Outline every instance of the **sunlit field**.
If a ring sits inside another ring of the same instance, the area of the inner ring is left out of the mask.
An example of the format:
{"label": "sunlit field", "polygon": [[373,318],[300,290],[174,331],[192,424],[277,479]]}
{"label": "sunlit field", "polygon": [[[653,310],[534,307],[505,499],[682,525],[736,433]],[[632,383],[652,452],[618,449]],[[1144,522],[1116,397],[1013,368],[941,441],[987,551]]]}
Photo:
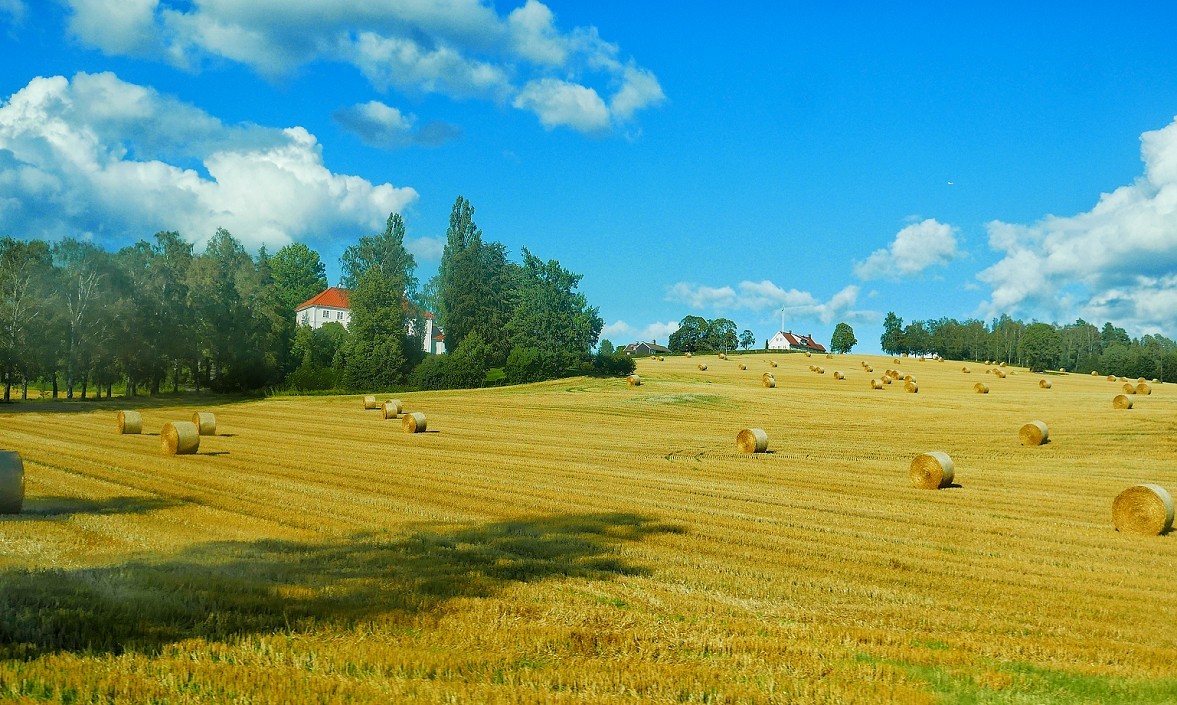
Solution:
{"label": "sunlit field", "polygon": [[[144,435],[115,434],[116,401],[56,407],[33,403],[0,408],[0,446],[23,455],[27,484],[24,513],[0,519],[0,700],[65,702],[456,702],[1177,703],[1177,531],[1158,537],[1122,534],[1112,528],[1111,501],[1131,484],[1157,483],[1177,494],[1177,387],[1157,383],[1128,410],[1112,409],[1123,383],[1086,375],[1014,371],[1002,380],[978,363],[760,354],[639,360],[640,387],[619,379],[577,378],[521,387],[398,395],[407,410],[426,413],[429,432],[409,435],[359,397],[283,397],[210,406],[143,406]],[[163,456],[158,433],[164,421],[188,419],[195,410],[215,412],[218,435],[202,437],[196,456]],[[956,463],[955,486],[940,490],[913,489],[907,474],[912,457],[931,449],[947,452]],[[768,432],[769,453],[738,454],[735,435],[748,426]],[[872,391],[869,380],[891,367],[917,378],[918,394],[905,393],[902,382]],[[1049,444],[1023,448],[1017,431],[1033,419],[1049,425]],[[761,386],[772,359],[777,387]]]}

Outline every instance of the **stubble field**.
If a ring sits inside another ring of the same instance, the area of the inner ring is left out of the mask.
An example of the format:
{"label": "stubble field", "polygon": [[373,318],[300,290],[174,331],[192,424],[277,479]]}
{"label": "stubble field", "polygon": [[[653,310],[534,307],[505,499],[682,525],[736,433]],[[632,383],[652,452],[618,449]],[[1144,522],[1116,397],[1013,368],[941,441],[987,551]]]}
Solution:
{"label": "stubble field", "polygon": [[[0,517],[0,700],[66,702],[341,702],[1078,703],[1177,703],[1177,537],[1117,534],[1112,525],[1111,500],[1130,485],[1149,482],[1177,491],[1177,391],[1159,383],[1129,411],[1111,408],[1122,383],[1075,374],[1016,373],[1000,379],[981,364],[862,356],[734,355],[639,360],[642,383],[579,378],[522,387],[400,395],[407,410],[425,412],[430,432],[412,435],[350,397],[284,397],[214,406],[143,407],[144,435],[115,435],[115,406],[75,405],[81,411],[0,410],[0,446],[22,454],[28,486],[23,514]],[[218,435],[202,438],[198,455],[164,457],[157,434],[164,421],[188,419],[194,410],[216,412]],[[955,460],[957,486],[936,491],[912,489],[907,469],[914,454],[941,449]],[[747,426],[766,430],[770,453],[740,455],[734,437]],[[890,367],[917,378],[919,394],[905,393],[901,382],[873,391],[868,382]],[[1050,444],[1019,446],[1018,429],[1032,419],[1048,423]],[[772,359],[777,388],[760,385]],[[973,394],[976,381],[990,385],[989,395]]]}

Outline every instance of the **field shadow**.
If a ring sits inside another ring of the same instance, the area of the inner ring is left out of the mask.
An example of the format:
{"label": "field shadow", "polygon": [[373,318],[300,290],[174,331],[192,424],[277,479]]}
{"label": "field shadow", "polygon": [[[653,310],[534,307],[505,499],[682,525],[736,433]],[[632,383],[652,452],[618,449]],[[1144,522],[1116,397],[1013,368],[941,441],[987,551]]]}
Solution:
{"label": "field shadow", "polygon": [[220,394],[201,392],[182,392],[177,394],[165,393],[153,397],[148,396],[76,399],[68,400],[63,398],[55,399],[13,400],[7,403],[0,402],[0,414],[35,413],[87,413],[97,411],[138,410],[161,408],[194,407],[217,407],[257,401],[263,398],[259,396]]}
{"label": "field shadow", "polygon": [[27,516],[42,518],[54,518],[83,515],[143,514],[153,511],[179,505],[179,500],[156,497],[119,496],[100,500],[84,498],[66,497],[37,497],[25,499],[21,514],[14,517]]}
{"label": "field shadow", "polygon": [[436,611],[454,598],[490,597],[510,584],[569,577],[599,580],[648,572],[619,558],[617,546],[658,533],[683,533],[683,527],[655,522],[636,514],[610,513],[557,516],[484,524],[453,530],[422,529],[407,536],[364,534],[325,544],[278,541],[204,543],[167,560],[136,561],[109,567],[66,570],[11,570],[0,572],[0,659],[31,659],[47,653],[157,653],[168,644],[187,639],[225,640],[254,633],[296,632],[329,624],[345,629],[368,620],[411,620]]}

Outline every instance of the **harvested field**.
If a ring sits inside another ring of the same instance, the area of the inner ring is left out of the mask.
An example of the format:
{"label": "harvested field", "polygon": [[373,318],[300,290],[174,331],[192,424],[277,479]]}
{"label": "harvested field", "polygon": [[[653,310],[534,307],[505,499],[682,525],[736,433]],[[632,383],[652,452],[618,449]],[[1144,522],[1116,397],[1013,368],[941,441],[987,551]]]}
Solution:
{"label": "harvested field", "polygon": [[[1088,375],[1055,374],[1049,395],[1023,369],[980,397],[959,364],[920,367],[919,394],[870,389],[871,373],[854,366],[845,385],[810,373],[803,355],[780,355],[773,388],[727,364],[701,376],[690,358],[638,359],[641,387],[619,379],[574,378],[527,386],[455,392],[400,393],[406,408],[428,410],[430,432],[408,435],[363,408],[362,396],[286,397],[204,406],[229,433],[202,437],[196,455],[162,456],[159,436],[112,434],[112,414],[134,403],[76,404],[76,411],[46,414],[33,403],[0,410],[0,448],[20,451],[27,480],[22,514],[0,516],[0,697],[50,702],[799,702],[1170,703],[1177,699],[1177,592],[1173,588],[1177,533],[1150,536],[1114,530],[1111,503],[1126,487],[1149,483],[1177,489],[1177,394],[1159,384],[1128,413],[1111,408],[1106,380]],[[933,492],[911,487],[910,459],[932,449],[947,452],[954,464],[953,486]],[[1030,417],[1050,421],[1050,443],[1029,450],[1013,432]],[[761,428],[773,442],[767,453],[740,453],[732,438],[743,428]],[[191,414],[192,408],[143,405],[146,431]],[[761,358],[735,356],[763,370]]]}

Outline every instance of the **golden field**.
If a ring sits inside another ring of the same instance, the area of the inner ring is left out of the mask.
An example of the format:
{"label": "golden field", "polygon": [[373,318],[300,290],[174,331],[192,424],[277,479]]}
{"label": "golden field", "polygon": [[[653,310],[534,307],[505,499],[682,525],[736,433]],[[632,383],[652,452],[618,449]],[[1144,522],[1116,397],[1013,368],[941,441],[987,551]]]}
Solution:
{"label": "golden field", "polygon": [[[1111,408],[1121,383],[1087,375],[1012,373],[1002,380],[978,363],[758,354],[639,360],[640,387],[619,379],[577,378],[521,387],[396,395],[408,410],[427,414],[429,433],[411,434],[362,405],[362,397],[285,397],[208,406],[141,406],[145,435],[115,435],[115,405],[21,405],[0,411],[0,447],[21,452],[28,484],[23,514],[0,517],[0,700],[102,703],[525,702],[894,703],[1177,703],[1177,531],[1159,537],[1120,534],[1112,527],[1111,500],[1130,485],[1155,482],[1177,493],[1177,388],[1159,383],[1129,411]],[[197,456],[163,456],[157,431],[168,420],[188,420],[195,410],[215,412],[218,435],[202,437]],[[907,469],[916,453],[946,451],[956,463],[955,487],[935,491],[912,488]],[[738,454],[734,438],[746,426],[765,429],[770,453]],[[869,380],[891,367],[917,378],[918,394],[905,393],[902,382],[872,391]],[[1033,419],[1049,425],[1049,444],[1019,446],[1018,429]],[[760,385],[770,360],[778,361],[773,390]]]}

